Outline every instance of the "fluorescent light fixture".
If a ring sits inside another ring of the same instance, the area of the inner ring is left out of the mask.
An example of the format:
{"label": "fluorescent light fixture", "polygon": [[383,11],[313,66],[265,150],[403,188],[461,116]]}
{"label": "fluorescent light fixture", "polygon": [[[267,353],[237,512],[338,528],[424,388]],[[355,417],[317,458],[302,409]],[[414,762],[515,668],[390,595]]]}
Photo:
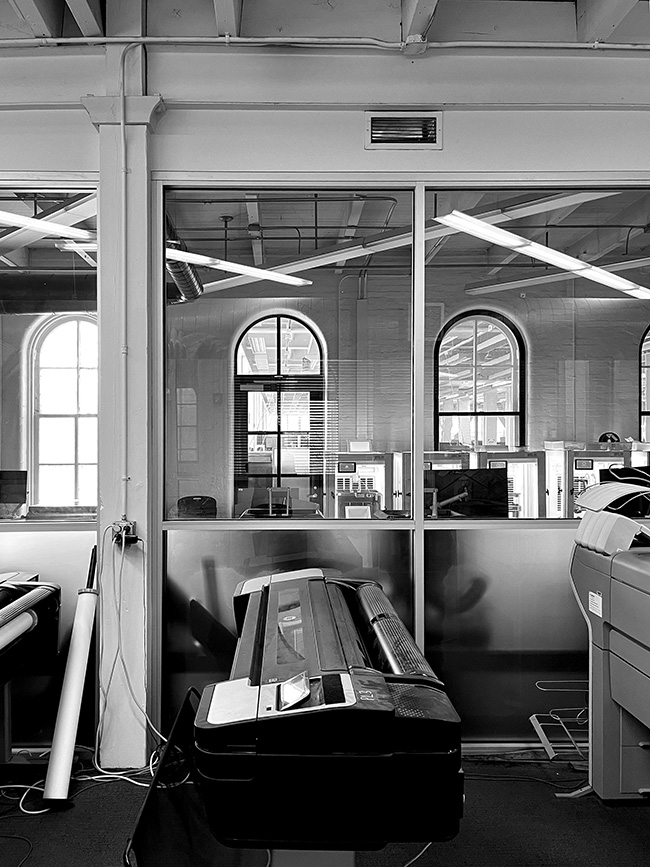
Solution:
{"label": "fluorescent light fixture", "polygon": [[620,276],[535,242],[530,241],[516,234],[486,223],[482,220],[458,211],[452,211],[449,215],[435,218],[437,222],[494,244],[505,247],[532,258],[540,260],[577,275],[631,295],[637,298],[650,299],[650,289],[639,285]]}
{"label": "fluorescent light fixture", "polygon": [[[574,279],[573,273],[560,272],[546,274],[535,277],[530,277],[517,280],[477,285],[465,289],[465,293],[472,295],[489,294],[506,290],[521,289],[560,282],[570,279]],[[622,261],[603,266],[599,269],[609,272],[616,272],[641,268],[650,265],[650,257]],[[631,295],[635,294],[630,290]]]}
{"label": "fluorescent light fixture", "polygon": [[27,228],[38,232],[44,235],[48,235],[85,241],[94,240],[96,237],[95,233],[72,226],[63,225],[44,218],[40,219],[23,216],[4,211],[0,211],[0,226],[4,226],[16,228]]}
{"label": "fluorescent light fixture", "polygon": [[81,251],[92,252],[96,252],[98,248],[97,241],[87,241],[83,242],[68,240],[67,241],[55,242],[55,247],[62,251],[68,251],[77,252]]}
{"label": "fluorescent light fixture", "polygon": [[184,262],[198,266],[211,268],[254,277],[258,279],[269,280],[295,286],[302,286],[311,285],[313,281],[295,277],[275,271],[256,268],[231,262],[169,247],[165,249],[167,259]]}

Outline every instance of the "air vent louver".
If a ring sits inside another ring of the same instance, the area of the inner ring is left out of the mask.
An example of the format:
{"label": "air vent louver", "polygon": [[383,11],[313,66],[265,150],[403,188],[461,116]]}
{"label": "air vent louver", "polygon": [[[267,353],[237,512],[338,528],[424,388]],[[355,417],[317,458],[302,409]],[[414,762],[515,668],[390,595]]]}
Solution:
{"label": "air vent louver", "polygon": [[413,149],[442,149],[441,132],[441,112],[423,112],[417,113],[391,112],[373,113],[367,112],[366,117],[366,148],[383,149],[396,149],[400,148]]}

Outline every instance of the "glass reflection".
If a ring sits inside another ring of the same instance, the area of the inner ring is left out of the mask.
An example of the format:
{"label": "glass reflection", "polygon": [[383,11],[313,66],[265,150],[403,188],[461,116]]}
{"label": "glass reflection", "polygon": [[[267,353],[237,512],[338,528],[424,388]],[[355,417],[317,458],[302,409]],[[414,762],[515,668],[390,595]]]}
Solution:
{"label": "glass reflection", "polygon": [[[402,469],[403,456],[411,451],[411,297],[412,191],[169,189],[166,195],[167,226],[191,251],[265,268],[287,269],[313,281],[301,294],[261,279],[225,277],[199,267],[196,274],[204,290],[190,305],[170,272],[166,284],[167,373],[166,438],[166,519],[180,518],[178,503],[187,497],[212,497],[217,502],[216,515],[222,519],[293,517],[343,518],[346,511],[339,494],[373,491],[372,518],[402,518],[410,516],[410,478]],[[179,400],[173,401],[174,388],[193,388],[196,396],[196,440],[191,439],[188,419]],[[229,212],[226,257],[223,227],[215,227],[214,208]],[[355,475],[344,469],[359,451],[365,452]],[[257,214],[255,239],[250,235],[249,216],[253,203]],[[279,489],[289,490],[279,502]]]}

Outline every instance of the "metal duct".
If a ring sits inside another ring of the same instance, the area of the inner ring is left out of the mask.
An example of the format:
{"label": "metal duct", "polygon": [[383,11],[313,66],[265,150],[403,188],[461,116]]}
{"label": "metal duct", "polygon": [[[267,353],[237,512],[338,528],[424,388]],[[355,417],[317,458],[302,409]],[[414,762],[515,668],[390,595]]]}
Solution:
{"label": "metal duct", "polygon": [[[176,286],[180,295],[179,302],[188,302],[196,300],[203,292],[203,285],[195,267],[189,263],[166,260],[166,270]],[[182,250],[186,249],[185,245],[178,237],[174,227],[169,218],[165,217],[167,242],[170,246],[174,246]]]}

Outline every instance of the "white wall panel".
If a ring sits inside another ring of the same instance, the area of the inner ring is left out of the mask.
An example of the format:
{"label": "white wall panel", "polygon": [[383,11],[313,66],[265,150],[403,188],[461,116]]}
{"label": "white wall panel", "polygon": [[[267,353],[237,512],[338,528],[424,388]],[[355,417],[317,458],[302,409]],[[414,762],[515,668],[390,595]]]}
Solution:
{"label": "white wall panel", "polygon": [[98,167],[98,136],[85,111],[81,108],[73,110],[25,111],[0,112],[0,172],[24,173],[24,180],[32,179],[35,173],[64,172],[76,175],[81,172],[97,171]]}
{"label": "white wall panel", "polygon": [[103,95],[105,91],[105,64],[103,47],[66,47],[65,49],[37,48],[2,49],[0,53],[0,79],[2,86],[0,93],[0,105],[37,105],[78,103],[80,97],[88,94]]}
{"label": "white wall panel", "polygon": [[568,172],[646,172],[649,166],[640,143],[650,135],[650,115],[641,112],[611,113],[600,111],[493,111],[445,111],[443,118],[443,149],[426,151],[364,150],[364,111],[214,111],[169,110],[151,140],[154,154],[153,168],[158,171],[247,172],[348,172],[353,176],[369,172],[401,172],[423,181],[427,174],[464,172],[489,176],[493,173],[526,173],[528,177],[551,171],[564,178]]}
{"label": "white wall panel", "polygon": [[227,105],[264,105],[393,107],[462,105],[471,106],[527,105],[538,106],[558,105],[583,107],[647,105],[650,99],[647,83],[648,53],[605,55],[593,49],[560,53],[526,50],[495,52],[488,56],[476,50],[439,51],[432,49],[422,56],[410,57],[397,52],[336,50],[253,51],[235,48],[148,48],[149,93],[160,93],[166,101],[215,102]]}

